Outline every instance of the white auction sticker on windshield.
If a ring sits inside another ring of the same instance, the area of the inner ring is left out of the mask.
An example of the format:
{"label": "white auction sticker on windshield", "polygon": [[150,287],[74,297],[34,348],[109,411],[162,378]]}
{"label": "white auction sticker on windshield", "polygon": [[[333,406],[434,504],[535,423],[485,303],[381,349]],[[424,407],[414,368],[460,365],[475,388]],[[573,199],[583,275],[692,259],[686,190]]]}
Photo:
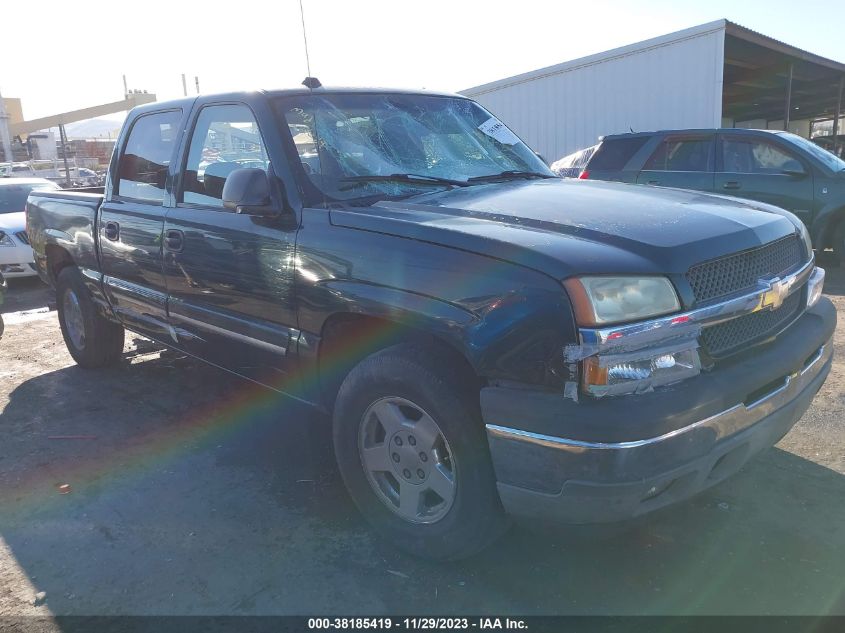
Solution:
{"label": "white auction sticker on windshield", "polygon": [[479,130],[502,144],[513,145],[519,142],[519,138],[500,121],[494,117],[492,117],[477,127]]}

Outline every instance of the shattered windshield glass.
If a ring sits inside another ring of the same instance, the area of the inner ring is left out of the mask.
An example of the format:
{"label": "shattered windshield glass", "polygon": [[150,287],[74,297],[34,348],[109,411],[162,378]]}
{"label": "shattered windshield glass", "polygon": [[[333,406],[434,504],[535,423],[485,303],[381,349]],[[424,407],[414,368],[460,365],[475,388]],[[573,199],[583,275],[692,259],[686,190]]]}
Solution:
{"label": "shattered windshield glass", "polygon": [[348,201],[360,199],[402,197],[476,183],[466,182],[474,178],[515,175],[554,177],[544,162],[499,121],[475,102],[463,98],[409,94],[353,94],[317,94],[279,99],[279,107],[290,132],[312,197],[319,200]]}

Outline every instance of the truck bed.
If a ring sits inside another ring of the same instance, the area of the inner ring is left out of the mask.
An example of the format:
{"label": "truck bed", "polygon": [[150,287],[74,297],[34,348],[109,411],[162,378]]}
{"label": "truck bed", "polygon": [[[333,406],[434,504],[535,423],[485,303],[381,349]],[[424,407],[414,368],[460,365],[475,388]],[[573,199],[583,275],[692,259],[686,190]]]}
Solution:
{"label": "truck bed", "polygon": [[97,189],[91,188],[84,191],[37,191],[30,194],[27,203],[27,229],[39,274],[46,281],[53,282],[46,267],[46,258],[48,250],[52,248],[60,248],[66,251],[83,272],[99,272],[99,267],[96,246],[97,232],[96,227],[98,210],[103,200],[102,189],[96,194]]}

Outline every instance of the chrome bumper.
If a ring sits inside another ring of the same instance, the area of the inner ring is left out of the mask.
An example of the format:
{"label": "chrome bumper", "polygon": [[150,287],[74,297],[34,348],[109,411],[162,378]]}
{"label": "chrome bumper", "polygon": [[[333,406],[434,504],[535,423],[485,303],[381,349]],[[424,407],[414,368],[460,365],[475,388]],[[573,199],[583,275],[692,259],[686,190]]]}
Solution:
{"label": "chrome bumper", "polygon": [[833,344],[825,344],[820,347],[814,356],[808,359],[801,370],[783,377],[782,383],[772,387],[770,391],[761,394],[748,404],[741,402],[721,412],[686,426],[658,436],[639,440],[613,443],[588,442],[540,434],[492,424],[486,426],[488,433],[491,437],[530,443],[563,451],[582,453],[586,450],[600,450],[623,451],[671,441],[684,441],[683,436],[695,433],[706,432],[714,443],[750,427],[791,402],[809,385],[829,362],[833,353]]}

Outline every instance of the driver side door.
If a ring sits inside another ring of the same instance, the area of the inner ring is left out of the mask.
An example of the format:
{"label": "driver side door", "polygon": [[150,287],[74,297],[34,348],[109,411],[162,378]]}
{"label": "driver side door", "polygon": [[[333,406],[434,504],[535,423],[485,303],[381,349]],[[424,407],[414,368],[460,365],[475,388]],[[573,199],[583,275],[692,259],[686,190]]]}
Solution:
{"label": "driver side door", "polygon": [[[180,348],[198,357],[280,391],[286,391],[295,371],[295,345],[298,339],[294,298],[294,257],[296,226],[286,214],[264,217],[238,213],[223,206],[222,193],[228,175],[241,168],[263,169],[273,176],[264,139],[252,110],[244,103],[209,103],[195,113],[177,190],[175,207],[167,210],[163,235],[164,271],[168,294],[168,314]],[[273,200],[278,209],[282,208],[281,200]]]}

